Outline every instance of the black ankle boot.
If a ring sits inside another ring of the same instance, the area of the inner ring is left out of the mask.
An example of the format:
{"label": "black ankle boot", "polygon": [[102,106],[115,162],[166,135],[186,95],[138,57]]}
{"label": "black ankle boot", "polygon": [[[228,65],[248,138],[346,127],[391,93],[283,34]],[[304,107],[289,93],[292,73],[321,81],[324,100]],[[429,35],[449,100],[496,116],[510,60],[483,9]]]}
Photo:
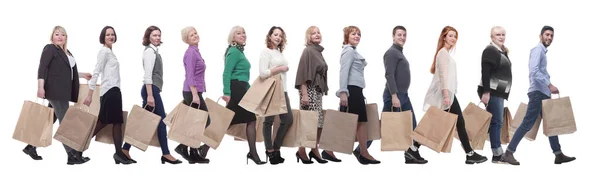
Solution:
{"label": "black ankle boot", "polygon": [[284,163],[285,159],[281,157],[281,152],[279,151],[275,151],[275,158],[277,158],[279,162],[280,163]]}
{"label": "black ankle boot", "polygon": [[279,160],[277,158],[275,153],[277,152],[273,151],[273,152],[266,151],[265,150],[266,158],[270,163],[270,164],[274,165],[279,164]]}
{"label": "black ankle boot", "polygon": [[68,157],[67,162],[68,165],[83,164],[84,163],[88,161],[86,161],[77,155],[76,151],[72,151],[67,153]]}
{"label": "black ankle boot", "polygon": [[27,145],[22,151],[26,154],[30,156],[33,160],[42,160],[43,158],[37,154],[36,147],[35,147],[31,145]]}
{"label": "black ankle boot", "polygon": [[577,158],[573,157],[570,157],[565,155],[561,153],[556,155],[554,163],[557,164],[567,163],[575,160]]}
{"label": "black ankle boot", "polygon": [[202,164],[209,163],[209,160],[204,158],[200,156],[198,149],[191,148],[190,151],[190,158],[194,160],[196,164],[197,163],[201,163]]}
{"label": "black ankle boot", "polygon": [[192,158],[188,152],[188,147],[182,144],[180,144],[175,148],[175,152],[179,154],[180,155],[191,164],[193,164],[197,161],[196,160]]}

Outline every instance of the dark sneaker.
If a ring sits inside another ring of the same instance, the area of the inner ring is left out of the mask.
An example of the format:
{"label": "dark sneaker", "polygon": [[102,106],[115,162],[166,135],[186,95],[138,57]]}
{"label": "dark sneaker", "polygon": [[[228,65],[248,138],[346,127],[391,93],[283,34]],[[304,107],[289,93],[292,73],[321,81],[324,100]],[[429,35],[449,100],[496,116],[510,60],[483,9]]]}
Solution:
{"label": "dark sneaker", "polygon": [[488,160],[487,157],[479,155],[479,154],[473,151],[473,154],[470,156],[467,155],[466,158],[466,162],[464,163],[469,164],[482,163]]}
{"label": "dark sneaker", "polygon": [[498,156],[493,156],[492,159],[492,163],[504,163],[500,161],[502,156],[502,155]]}
{"label": "dark sneaker", "polygon": [[412,149],[408,149],[405,153],[405,163],[408,164],[424,164],[428,163],[428,161],[421,157],[419,151],[413,151]]}

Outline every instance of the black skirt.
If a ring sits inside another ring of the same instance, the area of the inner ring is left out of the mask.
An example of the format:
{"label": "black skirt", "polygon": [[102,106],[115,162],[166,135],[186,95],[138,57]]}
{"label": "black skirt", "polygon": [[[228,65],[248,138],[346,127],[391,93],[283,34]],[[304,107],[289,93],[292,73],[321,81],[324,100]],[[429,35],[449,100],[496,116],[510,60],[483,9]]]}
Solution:
{"label": "black skirt", "polygon": [[123,124],[122,97],[120,88],[114,87],[107,91],[104,95],[100,97],[100,107],[98,119],[101,123],[106,124]]}
{"label": "black skirt", "polygon": [[340,111],[345,112],[353,113],[358,115],[358,122],[367,122],[367,116],[365,100],[363,93],[363,89],[357,86],[349,85],[348,88],[349,93],[348,100],[348,108],[350,109],[346,109],[346,107],[340,107]]}
{"label": "black skirt", "polygon": [[245,109],[238,105],[241,100],[247,91],[249,84],[246,82],[241,81],[237,80],[231,80],[230,86],[231,92],[230,100],[226,107],[227,108],[235,112],[235,114],[230,124],[231,125],[243,123],[247,123],[251,122],[256,121],[256,115],[253,113]]}

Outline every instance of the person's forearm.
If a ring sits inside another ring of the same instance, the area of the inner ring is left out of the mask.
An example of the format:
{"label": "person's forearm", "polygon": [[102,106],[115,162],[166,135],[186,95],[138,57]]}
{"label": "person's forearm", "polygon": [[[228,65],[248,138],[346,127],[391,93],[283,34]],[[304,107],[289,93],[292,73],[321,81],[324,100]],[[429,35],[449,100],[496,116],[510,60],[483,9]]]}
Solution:
{"label": "person's forearm", "polygon": [[152,85],[153,84],[146,84],[145,87],[146,85],[146,89],[148,97],[153,96]]}
{"label": "person's forearm", "polygon": [[446,89],[444,89],[442,90],[444,98],[449,98],[449,91]]}
{"label": "person's forearm", "polygon": [[38,79],[38,89],[44,89],[44,83],[45,83],[44,79]]}
{"label": "person's forearm", "polygon": [[301,92],[303,96],[309,95],[308,94],[307,84],[305,83],[301,85]]}

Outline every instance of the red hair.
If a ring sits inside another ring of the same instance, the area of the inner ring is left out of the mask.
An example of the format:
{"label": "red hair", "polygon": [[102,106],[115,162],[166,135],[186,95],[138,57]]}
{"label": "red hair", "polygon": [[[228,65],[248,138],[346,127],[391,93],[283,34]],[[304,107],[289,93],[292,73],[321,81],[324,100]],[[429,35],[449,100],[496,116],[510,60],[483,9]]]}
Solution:
{"label": "red hair", "polygon": [[361,36],[361,32],[359,28],[356,26],[348,26],[343,29],[344,34],[344,38],[343,45],[349,44],[349,35],[354,32],[355,32],[360,36]]}
{"label": "red hair", "polygon": [[456,37],[458,40],[458,33],[456,29],[450,26],[445,26],[447,27],[444,27],[438,39],[438,43],[436,51],[433,62],[430,69],[430,71],[433,75],[435,73],[435,69],[436,59],[439,51],[444,47],[445,43],[445,38],[450,31],[454,31],[456,33]]}

